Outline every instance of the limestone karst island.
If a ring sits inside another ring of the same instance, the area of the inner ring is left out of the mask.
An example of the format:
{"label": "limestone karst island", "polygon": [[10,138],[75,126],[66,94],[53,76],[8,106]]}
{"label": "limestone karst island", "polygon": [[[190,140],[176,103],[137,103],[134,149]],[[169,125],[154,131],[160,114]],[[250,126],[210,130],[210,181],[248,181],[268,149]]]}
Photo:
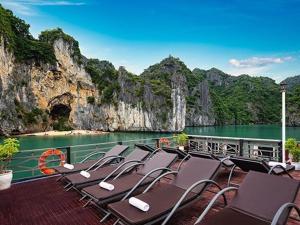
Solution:
{"label": "limestone karst island", "polygon": [[182,225],[300,225],[300,43],[300,2],[296,0],[255,1],[170,1],[22,0],[0,0],[0,225],[24,224],[66,225],[120,225],[167,224]]}

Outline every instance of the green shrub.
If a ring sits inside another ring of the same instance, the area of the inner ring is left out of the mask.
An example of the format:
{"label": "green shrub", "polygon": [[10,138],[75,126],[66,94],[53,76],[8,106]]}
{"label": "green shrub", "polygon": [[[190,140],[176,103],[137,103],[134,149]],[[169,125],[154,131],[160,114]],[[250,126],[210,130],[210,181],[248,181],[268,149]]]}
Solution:
{"label": "green shrub", "polygon": [[14,138],[8,138],[3,141],[3,144],[0,144],[0,174],[5,172],[6,171],[11,160],[13,155],[20,151],[19,150],[20,145],[18,140]]}
{"label": "green shrub", "polygon": [[175,142],[180,146],[185,146],[187,144],[188,140],[189,139],[187,134],[183,133],[176,135],[174,137]]}
{"label": "green shrub", "polygon": [[300,162],[300,148],[296,140],[297,139],[292,138],[288,138],[286,142],[285,143],[286,150],[292,155],[294,163],[295,162]]}

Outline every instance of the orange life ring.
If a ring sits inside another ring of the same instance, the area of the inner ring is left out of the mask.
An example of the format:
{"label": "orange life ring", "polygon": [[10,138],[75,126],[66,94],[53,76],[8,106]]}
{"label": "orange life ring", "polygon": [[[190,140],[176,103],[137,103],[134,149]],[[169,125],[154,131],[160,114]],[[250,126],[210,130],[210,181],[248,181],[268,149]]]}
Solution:
{"label": "orange life ring", "polygon": [[167,138],[160,138],[159,140],[159,144],[161,147],[161,144],[164,144],[168,147],[170,147],[170,140]]}
{"label": "orange life ring", "polygon": [[42,154],[39,159],[39,162],[38,166],[40,170],[43,174],[50,175],[56,172],[55,171],[55,170],[51,168],[47,168],[46,165],[46,158],[51,155],[57,155],[60,159],[60,166],[63,166],[65,161],[65,154],[61,151],[57,149],[49,149],[42,153]]}

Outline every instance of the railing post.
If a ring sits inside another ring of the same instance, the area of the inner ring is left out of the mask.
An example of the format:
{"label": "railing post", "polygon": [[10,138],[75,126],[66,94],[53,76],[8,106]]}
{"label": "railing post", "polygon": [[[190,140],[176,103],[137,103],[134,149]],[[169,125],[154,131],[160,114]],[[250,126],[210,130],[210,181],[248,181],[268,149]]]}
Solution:
{"label": "railing post", "polygon": [[281,144],[284,142],[280,141],[278,144],[278,151],[279,149],[278,156],[279,162],[282,162],[283,157],[282,154],[282,149],[283,145]]}
{"label": "railing post", "polygon": [[159,148],[160,146],[159,139],[155,139],[156,143],[156,148]]}
{"label": "railing post", "polygon": [[239,146],[240,146],[239,150],[240,150],[239,156],[243,156],[243,147],[244,141],[245,140],[241,139],[239,141]]}
{"label": "railing post", "polygon": [[70,164],[71,164],[71,147],[66,147],[67,153],[67,163]]}

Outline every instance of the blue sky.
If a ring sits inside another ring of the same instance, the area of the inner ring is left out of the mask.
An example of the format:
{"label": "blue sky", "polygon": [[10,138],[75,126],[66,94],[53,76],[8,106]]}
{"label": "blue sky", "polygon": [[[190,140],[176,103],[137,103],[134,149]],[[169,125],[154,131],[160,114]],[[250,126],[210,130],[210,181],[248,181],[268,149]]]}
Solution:
{"label": "blue sky", "polygon": [[79,41],[81,50],[84,56],[109,60],[117,67],[123,65],[131,72],[140,73],[150,65],[158,62],[169,55],[177,56],[186,63],[190,69],[197,67],[205,69],[216,67],[228,73],[236,75],[246,73],[254,76],[261,75],[268,76],[280,81],[286,77],[300,74],[300,0],[246,0],[150,0],[127,0],[121,1],[95,0],[0,0],[4,7],[11,9],[14,13],[31,25],[31,31],[36,38],[42,30],[59,27]]}

